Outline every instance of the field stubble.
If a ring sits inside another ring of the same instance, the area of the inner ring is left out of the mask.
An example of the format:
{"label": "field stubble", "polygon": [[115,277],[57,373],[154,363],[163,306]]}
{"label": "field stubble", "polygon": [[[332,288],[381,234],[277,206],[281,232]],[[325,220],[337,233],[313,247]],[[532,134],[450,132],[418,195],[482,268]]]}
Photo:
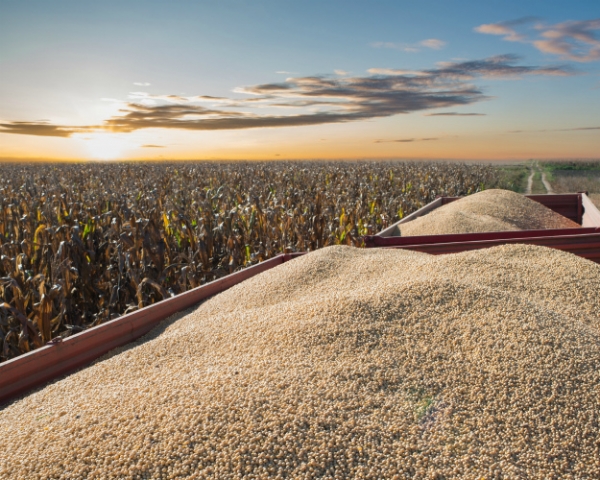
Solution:
{"label": "field stubble", "polygon": [[0,362],[37,348],[57,336],[65,337],[285,252],[310,251],[333,245],[361,246],[361,236],[377,232],[441,195],[466,195],[488,187],[504,187],[494,167],[451,163],[359,162],[195,163],[35,164],[4,164],[0,183]]}

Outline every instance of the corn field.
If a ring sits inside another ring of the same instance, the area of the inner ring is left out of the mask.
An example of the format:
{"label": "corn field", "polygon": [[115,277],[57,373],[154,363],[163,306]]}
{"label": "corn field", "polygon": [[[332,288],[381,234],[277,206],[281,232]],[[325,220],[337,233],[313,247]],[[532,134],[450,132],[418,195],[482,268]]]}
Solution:
{"label": "corn field", "polygon": [[0,362],[42,346],[57,336],[65,337],[285,252],[308,251],[335,244],[362,246],[361,236],[373,234],[434,199],[438,195],[465,195],[497,184],[496,170],[490,166],[449,163],[370,162],[326,162],[232,163],[166,163],[4,164],[0,166]]}

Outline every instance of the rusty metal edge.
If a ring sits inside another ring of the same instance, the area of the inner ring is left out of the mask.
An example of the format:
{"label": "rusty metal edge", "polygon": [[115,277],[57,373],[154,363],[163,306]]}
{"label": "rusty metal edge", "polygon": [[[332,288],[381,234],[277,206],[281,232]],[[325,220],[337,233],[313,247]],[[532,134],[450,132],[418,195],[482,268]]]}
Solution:
{"label": "rusty metal edge", "polygon": [[50,344],[0,364],[0,406],[17,397],[56,378],[88,364],[117,347],[125,345],[143,336],[168,317],[192,306],[245,280],[304,254],[304,252],[279,255],[253,266],[208,283],[196,288],[94,327],[55,343]]}
{"label": "rusty metal edge", "polygon": [[600,227],[581,227],[583,228],[560,229],[534,230],[508,231],[474,233],[427,235],[404,237],[380,237],[376,235],[368,236],[363,237],[367,248],[409,245],[441,244],[480,241],[495,240],[524,239],[528,239],[544,237],[567,236],[576,236],[584,234],[600,233]]}
{"label": "rusty metal edge", "polygon": [[388,246],[383,248],[405,249],[418,251],[435,255],[457,253],[508,244],[525,244],[543,246],[568,252],[598,263],[600,263],[600,234],[597,233],[593,234],[588,234],[564,236],[509,239],[501,239],[477,241],[449,243],[425,244],[401,245]]}

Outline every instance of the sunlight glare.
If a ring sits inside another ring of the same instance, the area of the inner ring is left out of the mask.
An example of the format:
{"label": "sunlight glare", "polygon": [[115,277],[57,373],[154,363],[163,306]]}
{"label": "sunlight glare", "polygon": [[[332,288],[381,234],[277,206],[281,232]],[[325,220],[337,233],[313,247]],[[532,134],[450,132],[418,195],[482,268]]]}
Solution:
{"label": "sunlight glare", "polygon": [[96,160],[115,160],[123,158],[125,152],[131,148],[128,141],[121,135],[104,133],[90,133],[79,137],[88,156],[88,158]]}

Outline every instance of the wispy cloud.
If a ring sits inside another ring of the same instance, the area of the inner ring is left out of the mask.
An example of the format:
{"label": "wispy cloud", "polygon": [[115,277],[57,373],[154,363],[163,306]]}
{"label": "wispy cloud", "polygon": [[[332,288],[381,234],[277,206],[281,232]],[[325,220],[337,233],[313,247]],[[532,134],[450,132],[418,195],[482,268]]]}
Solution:
{"label": "wispy cloud", "polygon": [[386,48],[399,50],[412,53],[421,51],[424,48],[439,50],[445,46],[447,42],[433,38],[429,38],[413,44],[407,43],[381,42],[374,42],[369,45],[375,48]]}
{"label": "wispy cloud", "polygon": [[372,68],[367,70],[369,74],[370,73],[374,75],[397,75],[420,76],[426,76],[428,75],[427,71],[423,71],[402,69],[380,68]]}
{"label": "wispy cloud", "polygon": [[160,102],[165,102],[178,104],[194,102],[209,102],[213,103],[230,102],[229,98],[204,95],[190,96],[184,96],[171,94],[167,95],[163,95],[151,94],[147,92],[130,92],[128,95],[129,100],[149,105],[154,105]]}
{"label": "wispy cloud", "polygon": [[62,126],[54,125],[49,122],[45,121],[32,122],[16,121],[18,122],[0,123],[0,133],[4,133],[23,134],[39,136],[68,137],[75,133],[84,131],[88,131],[88,127],[80,127]]}
{"label": "wispy cloud", "polygon": [[[151,95],[146,92],[134,92],[118,114],[109,118],[99,125],[85,126],[71,126],[53,125],[48,122],[12,122],[0,123],[0,133],[9,133],[67,137],[73,133],[87,131],[131,132],[139,129],[158,128],[197,130],[215,130],[302,126],[359,121],[433,109],[449,108],[469,105],[489,98],[472,82],[482,78],[512,78],[533,75],[571,75],[572,71],[562,66],[542,67],[518,64],[518,56],[503,55],[480,60],[441,63],[435,68],[417,71],[392,70],[367,76],[341,77],[323,76],[293,77],[281,82],[241,87],[235,90],[244,98],[211,97],[203,95],[188,97],[173,95]],[[253,113],[251,109],[256,107],[271,110],[275,107],[290,110],[289,114]]]}
{"label": "wispy cloud", "polygon": [[579,62],[588,62],[600,60],[600,41],[594,33],[600,29],[600,19],[577,21],[569,21],[551,25],[546,25],[542,23],[536,23],[529,35],[519,31],[515,28],[530,23],[536,20],[533,16],[511,21],[480,25],[474,29],[480,33],[504,36],[503,40],[529,43],[543,53],[558,55],[561,59]]}
{"label": "wispy cloud", "polygon": [[150,86],[151,84],[147,82],[134,82],[133,85],[140,86]]}
{"label": "wispy cloud", "polygon": [[600,126],[593,126],[589,127],[580,127],[560,129],[551,129],[529,130],[512,130],[507,132],[516,134],[521,133],[530,133],[553,132],[563,132],[586,131],[591,131],[600,130]]}
{"label": "wispy cloud", "polygon": [[162,145],[146,144],[145,145],[141,145],[141,148],[166,148],[166,147]]}
{"label": "wispy cloud", "polygon": [[425,114],[425,116],[484,116],[487,114],[479,113],[469,113],[449,112],[440,112],[442,113],[437,113]]}
{"label": "wispy cloud", "polygon": [[446,45],[446,42],[438,39],[430,38],[432,39],[427,39],[420,42],[418,44],[424,47],[436,50],[438,50],[442,48]]}
{"label": "wispy cloud", "polygon": [[334,72],[335,74],[341,76],[345,76],[349,75],[349,72],[344,70],[338,69],[334,70]]}
{"label": "wispy cloud", "polygon": [[407,76],[416,77],[430,78],[434,73],[445,79],[465,80],[471,80],[477,77],[488,78],[511,78],[528,75],[567,76],[577,73],[567,66],[562,65],[558,66],[545,67],[514,65],[520,57],[508,54],[500,55],[481,60],[457,62],[440,62],[437,69],[416,71],[400,69],[370,69],[369,73],[392,76],[397,75],[403,77]]}
{"label": "wispy cloud", "polygon": [[373,143],[406,143],[424,141],[431,141],[438,140],[438,138],[436,137],[431,137],[429,138],[413,138],[397,139],[387,140],[383,139],[377,140]]}
{"label": "wispy cloud", "polygon": [[534,46],[544,53],[549,53],[558,55],[562,58],[580,62],[587,62],[600,60],[600,41],[594,34],[595,31],[600,30],[600,19],[585,21],[573,21],[561,23],[545,28],[540,26],[542,39],[534,41]]}
{"label": "wispy cloud", "polygon": [[537,17],[523,17],[518,19],[495,23],[481,25],[475,28],[474,30],[480,33],[504,36],[503,39],[507,41],[519,42],[523,42],[527,40],[527,38],[524,34],[518,33],[515,27],[530,23],[538,20]]}
{"label": "wispy cloud", "polygon": [[576,72],[567,66],[562,65],[558,66],[542,67],[532,66],[514,65],[518,59],[517,55],[501,55],[482,60],[468,61],[456,63],[450,62],[443,62],[439,63],[438,72],[448,77],[465,80],[474,78],[476,76],[487,78],[511,78],[529,75],[564,76],[574,75]]}

